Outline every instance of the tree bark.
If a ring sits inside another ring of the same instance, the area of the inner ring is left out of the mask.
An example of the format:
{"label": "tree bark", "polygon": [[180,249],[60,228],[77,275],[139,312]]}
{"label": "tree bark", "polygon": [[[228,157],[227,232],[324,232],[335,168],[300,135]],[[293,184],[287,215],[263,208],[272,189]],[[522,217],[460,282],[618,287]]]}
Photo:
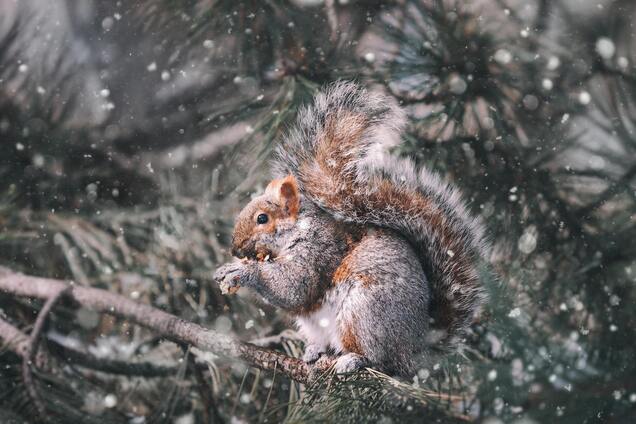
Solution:
{"label": "tree bark", "polygon": [[[194,346],[205,351],[210,351],[229,358],[238,358],[253,366],[266,370],[275,370],[300,383],[309,383],[312,374],[310,366],[303,361],[275,351],[237,340],[227,335],[219,333],[147,305],[138,303],[123,296],[100,289],[78,286],[61,280],[31,276],[16,272],[4,267],[0,267],[0,291],[10,295],[49,299],[66,287],[71,286],[66,297],[85,307],[124,318],[149,329],[169,339]],[[0,335],[4,334],[3,327],[0,326]]]}

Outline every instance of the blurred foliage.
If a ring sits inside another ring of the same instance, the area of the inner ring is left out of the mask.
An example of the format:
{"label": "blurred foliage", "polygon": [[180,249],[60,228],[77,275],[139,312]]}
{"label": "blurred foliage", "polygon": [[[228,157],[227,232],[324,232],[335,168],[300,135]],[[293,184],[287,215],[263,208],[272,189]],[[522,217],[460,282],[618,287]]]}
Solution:
{"label": "blurred foliage", "polygon": [[[56,355],[59,367],[38,372],[36,381],[54,421],[65,422],[421,422],[427,418],[439,422],[630,422],[636,414],[635,317],[636,241],[636,45],[632,26],[636,10],[632,1],[579,2],[488,0],[465,2],[449,0],[355,1],[237,1],[43,2],[0,2],[6,12],[0,23],[0,263],[31,274],[71,279],[80,284],[104,287],[246,340],[257,340],[299,357],[303,347],[285,317],[245,292],[234,298],[223,298],[209,276],[225,258],[233,218],[243,204],[266,185],[268,153],[297,111],[323,83],[347,77],[397,97],[410,115],[409,129],[400,151],[458,183],[488,226],[494,244],[492,263],[498,277],[485,273],[491,299],[457,356],[433,359],[409,381],[399,381],[371,370],[356,376],[324,378],[308,388],[236,362],[220,361],[163,340],[122,320],[63,305],[55,309],[47,338],[86,351],[100,358],[148,361],[178,367],[174,377],[153,379],[112,375],[82,367]],[[0,417],[38,421],[22,381],[20,360],[9,351],[1,351]],[[41,304],[0,295],[0,317],[28,332]]]}

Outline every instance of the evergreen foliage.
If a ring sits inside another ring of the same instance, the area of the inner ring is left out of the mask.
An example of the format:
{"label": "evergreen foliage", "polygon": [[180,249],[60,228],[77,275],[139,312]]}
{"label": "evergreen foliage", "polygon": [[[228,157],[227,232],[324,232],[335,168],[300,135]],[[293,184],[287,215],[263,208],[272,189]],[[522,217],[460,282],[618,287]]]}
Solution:
{"label": "evergreen foliage", "polygon": [[[409,113],[409,128],[399,154],[410,155],[460,186],[486,224],[493,242],[492,269],[483,270],[491,299],[457,356],[436,358],[409,381],[400,381],[371,370],[356,376],[325,376],[307,388],[277,375],[191,351],[120,320],[63,304],[55,309],[46,335],[50,342],[75,347],[102,358],[176,365],[179,372],[166,378],[126,377],[90,370],[56,355],[58,367],[36,373],[37,385],[54,422],[423,422],[631,422],[636,415],[635,307],[636,261],[636,4],[630,0],[582,1],[445,0],[347,1],[172,0],[0,3],[6,14],[0,20],[0,264],[31,274],[66,279],[115,291],[245,340],[266,338],[277,349],[299,357],[303,348],[284,316],[245,293],[233,298],[223,297],[211,279],[215,267],[225,260],[233,218],[243,204],[266,185],[268,155],[297,110],[322,84],[345,77],[395,96]],[[23,381],[20,359],[10,351],[0,351],[0,420],[38,422]],[[0,317],[28,333],[41,304],[0,293]]]}

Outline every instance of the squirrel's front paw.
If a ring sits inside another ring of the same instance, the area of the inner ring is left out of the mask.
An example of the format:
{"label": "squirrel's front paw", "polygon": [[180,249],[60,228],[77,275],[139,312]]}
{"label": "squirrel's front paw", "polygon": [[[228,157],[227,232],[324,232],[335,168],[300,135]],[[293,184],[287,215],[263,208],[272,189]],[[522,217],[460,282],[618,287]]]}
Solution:
{"label": "squirrel's front paw", "polygon": [[243,269],[243,264],[239,262],[234,262],[223,265],[215,271],[213,278],[219,285],[222,294],[233,294],[240,288],[241,276]]}
{"label": "squirrel's front paw", "polygon": [[319,345],[315,344],[307,344],[303,355],[302,360],[308,363],[313,363],[317,361],[322,355],[326,353],[325,348]]}
{"label": "squirrel's front paw", "polygon": [[346,373],[350,373],[362,369],[368,365],[368,360],[364,357],[358,354],[354,353],[347,353],[337,358],[335,362],[334,366],[335,372],[339,374]]}

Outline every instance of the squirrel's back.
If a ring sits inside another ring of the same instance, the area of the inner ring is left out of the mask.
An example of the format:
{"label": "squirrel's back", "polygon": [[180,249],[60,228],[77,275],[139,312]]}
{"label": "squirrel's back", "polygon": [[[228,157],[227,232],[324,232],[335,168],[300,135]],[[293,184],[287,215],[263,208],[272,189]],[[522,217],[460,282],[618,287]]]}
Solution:
{"label": "squirrel's back", "polygon": [[486,252],[483,230],[475,217],[470,214],[457,189],[442,181],[440,177],[424,169],[417,170],[412,160],[393,156],[387,151],[400,143],[400,135],[406,120],[403,112],[391,97],[369,92],[355,84],[338,81],[316,96],[313,104],[300,111],[296,125],[278,147],[274,168],[280,176],[291,174],[296,177],[301,193],[335,218],[342,221],[391,229],[403,235],[415,248],[431,286],[430,316],[432,320],[431,327],[439,346],[454,344],[473,320],[475,313],[485,298],[485,291],[479,277],[478,267]]}

